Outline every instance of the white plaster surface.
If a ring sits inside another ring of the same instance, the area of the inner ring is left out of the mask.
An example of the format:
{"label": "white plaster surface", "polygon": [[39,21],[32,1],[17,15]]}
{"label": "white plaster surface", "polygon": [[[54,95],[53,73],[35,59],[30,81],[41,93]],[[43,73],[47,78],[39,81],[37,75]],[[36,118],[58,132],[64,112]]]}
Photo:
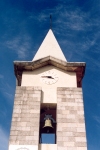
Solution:
{"label": "white plaster surface", "polygon": [[57,144],[39,144],[38,146],[36,145],[11,145],[9,146],[9,150],[52,150],[50,149],[55,150],[57,150]]}
{"label": "white plaster surface", "polygon": [[[53,66],[50,65],[48,66],[37,69],[33,71],[24,72],[26,71],[24,71],[22,75],[22,82],[21,86],[41,86],[43,88],[47,88],[62,87],[77,87],[76,77],[76,73],[72,72],[66,72],[57,68]],[[47,84],[43,82],[42,83],[41,76],[44,72],[48,72],[46,71],[51,71],[55,73],[58,77],[58,81],[55,83],[51,84]]]}
{"label": "white plaster surface", "polygon": [[39,150],[57,150],[57,144],[39,144]]}
{"label": "white plaster surface", "polygon": [[[47,66],[37,69],[33,71],[27,72],[24,71],[22,75],[22,82],[21,86],[41,86],[42,88],[42,102],[45,103],[55,103],[57,102],[56,97],[57,94],[56,93],[57,87],[77,87],[76,74],[77,73],[67,72],[66,72],[57,68],[53,66],[49,65],[50,66]],[[58,76],[58,81],[52,84],[48,84],[44,83],[41,79],[41,75],[45,72],[49,72],[47,71],[51,71]]]}
{"label": "white plaster surface", "polygon": [[9,150],[38,150],[38,146],[36,145],[10,145],[9,148]]}
{"label": "white plaster surface", "polygon": [[52,56],[62,60],[65,61],[67,61],[58,43],[51,29],[50,29],[47,34],[45,38],[37,52],[32,61],[34,61],[48,56]]}
{"label": "white plaster surface", "polygon": [[56,94],[57,96],[56,92],[56,88],[51,88],[47,87],[49,88],[42,88],[42,103],[57,103]]}

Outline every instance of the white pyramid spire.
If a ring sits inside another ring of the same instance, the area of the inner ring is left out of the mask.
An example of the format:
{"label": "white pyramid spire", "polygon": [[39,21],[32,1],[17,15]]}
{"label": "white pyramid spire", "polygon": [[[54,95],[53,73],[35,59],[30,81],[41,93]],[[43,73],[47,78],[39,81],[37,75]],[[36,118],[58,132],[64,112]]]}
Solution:
{"label": "white pyramid spire", "polygon": [[47,34],[44,40],[39,48],[32,61],[34,61],[45,57],[50,56],[60,59],[64,61],[67,61],[58,43],[51,29],[50,29]]}

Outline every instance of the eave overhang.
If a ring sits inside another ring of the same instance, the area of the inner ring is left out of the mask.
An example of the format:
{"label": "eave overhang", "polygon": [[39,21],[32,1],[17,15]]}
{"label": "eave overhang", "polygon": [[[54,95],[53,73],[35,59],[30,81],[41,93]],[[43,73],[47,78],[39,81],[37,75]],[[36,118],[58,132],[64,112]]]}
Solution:
{"label": "eave overhang", "polygon": [[18,81],[18,86],[21,86],[22,75],[23,71],[34,71],[34,70],[48,65],[52,65],[67,72],[76,72],[77,80],[77,87],[81,87],[82,85],[82,81],[83,75],[84,77],[86,63],[82,62],[69,62],[63,61],[59,59],[55,58],[51,56],[50,56],[34,61],[14,61],[14,67],[15,75]]}

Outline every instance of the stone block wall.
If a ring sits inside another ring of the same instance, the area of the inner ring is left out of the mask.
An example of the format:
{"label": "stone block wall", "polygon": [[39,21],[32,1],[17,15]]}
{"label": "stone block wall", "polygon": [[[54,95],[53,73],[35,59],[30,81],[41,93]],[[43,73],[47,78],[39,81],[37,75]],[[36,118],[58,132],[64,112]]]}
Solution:
{"label": "stone block wall", "polygon": [[60,150],[87,150],[86,137],[85,125],[84,116],[84,109],[83,102],[82,89],[80,88],[59,88],[61,87],[57,88],[57,149]]}
{"label": "stone block wall", "polygon": [[16,91],[15,95],[14,106],[12,120],[10,136],[9,145],[38,145],[39,141],[39,128],[40,110],[41,92],[41,88],[39,87],[24,87],[18,86],[17,88],[16,86]]}

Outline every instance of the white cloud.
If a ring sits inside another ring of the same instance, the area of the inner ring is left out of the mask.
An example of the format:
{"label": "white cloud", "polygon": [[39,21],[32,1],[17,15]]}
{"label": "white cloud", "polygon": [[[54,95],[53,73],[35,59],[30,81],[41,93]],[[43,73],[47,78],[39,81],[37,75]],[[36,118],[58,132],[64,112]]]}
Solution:
{"label": "white cloud", "polygon": [[41,21],[45,20],[46,19],[47,21],[48,15],[48,14],[52,14],[52,19],[54,15],[55,17],[56,15],[56,20],[53,20],[53,24],[57,25],[64,30],[65,29],[66,31],[66,27],[68,30],[68,28],[74,30],[84,30],[85,28],[90,26],[91,25],[89,21],[89,24],[88,21],[85,20],[89,18],[89,13],[82,12],[80,9],[74,9],[76,10],[70,9],[72,10],[66,9],[68,8],[64,5],[60,5],[62,4],[58,5],[55,8],[51,9],[44,9],[44,11],[41,11],[43,12],[38,15],[40,16],[36,18],[39,19]]}
{"label": "white cloud", "polygon": [[[99,21],[98,18],[94,17],[96,18],[91,17],[92,10],[88,12],[85,12],[78,8],[79,9],[71,9],[70,11],[69,6],[68,6],[61,4],[59,6],[58,4],[55,8],[49,9],[44,9],[41,13],[37,15],[37,20],[43,22],[47,21],[48,15],[48,14],[52,14],[52,19],[54,15],[55,17],[56,15],[55,20],[53,19],[52,23],[55,28],[54,29],[54,30],[56,34],[64,37],[63,40],[64,41],[61,41],[62,37],[60,40],[60,44],[62,42],[63,44],[62,43],[63,47],[65,45],[66,47],[66,42],[68,43],[67,45],[70,45],[70,48],[73,49],[73,45],[75,45],[74,47],[74,51],[76,49],[78,52],[80,47],[80,51],[86,51],[88,50],[96,44],[99,36],[100,36],[100,33],[97,31],[94,32],[93,29],[95,28],[99,28],[100,23],[100,19]],[[79,37],[78,33],[80,33],[80,38],[77,42],[73,41],[78,37]],[[99,49],[95,50],[98,51],[98,50]]]}
{"label": "white cloud", "polygon": [[96,116],[93,117],[96,122],[100,124],[100,117]]}
{"label": "white cloud", "polygon": [[0,128],[0,150],[7,150],[8,144],[8,137],[6,133],[2,128],[1,126]]}
{"label": "white cloud", "polygon": [[[63,47],[66,46],[66,42],[67,44],[67,46],[70,47],[69,51],[72,50],[76,51],[76,53],[79,53],[80,50],[82,54],[84,51],[88,51],[91,47],[95,45],[99,36],[99,32],[92,32],[94,27],[99,27],[100,21],[99,19],[95,17],[96,18],[91,17],[92,10],[91,10],[87,12],[82,11],[82,9],[78,8],[72,9],[71,10],[69,5],[67,6],[65,2],[62,2],[52,8],[48,8],[46,7],[41,11],[35,14],[35,15],[29,12],[28,11],[28,15],[25,20],[23,19],[18,25],[19,28],[19,32],[24,32],[20,30],[22,27],[23,26],[25,32],[26,30],[27,24],[30,19],[33,23],[36,22],[41,25],[45,24],[48,20],[49,22],[49,17],[48,15],[52,14],[52,21],[53,31],[55,31],[55,34],[61,37],[60,42],[63,46]],[[24,59],[28,58],[29,51],[31,48],[32,43],[29,35],[25,33],[25,34],[18,33],[18,35],[13,38],[12,39],[7,41],[5,45],[7,45],[8,48],[14,50],[17,54],[20,59]],[[79,39],[76,43],[74,40],[75,39],[78,37],[79,37],[78,33],[80,33],[80,41]],[[86,35],[82,33],[84,32],[85,33],[89,31],[90,31],[91,35],[88,37],[89,34]],[[95,51],[98,52],[98,50],[99,46],[97,47]],[[18,11],[17,14],[19,14],[20,13]],[[20,12],[21,16],[22,14],[22,12]],[[15,25],[17,24],[15,21]],[[91,36],[92,38],[89,37]],[[36,43],[34,46],[35,47]]]}
{"label": "white cloud", "polygon": [[[5,92],[4,93],[8,99],[8,100],[11,99],[9,100],[13,99],[13,95],[11,93]],[[11,102],[12,104],[12,101]]]}
{"label": "white cloud", "polygon": [[15,37],[13,38],[15,39],[9,40],[6,42],[6,46],[10,49],[16,52],[19,58],[20,58],[24,59],[28,57],[28,53],[31,46],[31,38],[27,35],[19,35]]}
{"label": "white cloud", "polygon": [[0,78],[3,79],[5,77],[1,74],[0,73]]}
{"label": "white cloud", "polygon": [[13,87],[12,87],[6,82],[5,82],[4,78],[1,83],[0,91],[1,91],[4,97],[6,97],[6,102],[7,100],[9,104],[12,105],[14,95],[14,91]]}

